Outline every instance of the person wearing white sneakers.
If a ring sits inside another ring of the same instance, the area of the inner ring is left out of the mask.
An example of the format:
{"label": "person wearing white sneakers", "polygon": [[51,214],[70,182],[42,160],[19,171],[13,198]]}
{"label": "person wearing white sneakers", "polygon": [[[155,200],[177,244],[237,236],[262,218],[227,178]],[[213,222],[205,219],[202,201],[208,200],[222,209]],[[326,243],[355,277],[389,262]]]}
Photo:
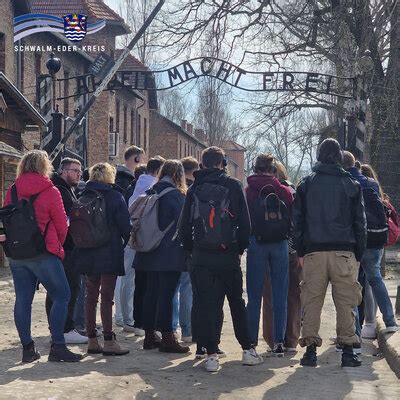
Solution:
{"label": "person wearing white sneakers", "polygon": [[243,350],[242,365],[254,365],[262,363],[263,359],[253,348],[249,337],[245,304],[243,297],[243,281],[240,263],[240,256],[248,246],[251,228],[248,210],[241,183],[228,175],[225,171],[227,163],[223,150],[214,146],[204,150],[202,154],[202,169],[194,172],[194,183],[188,190],[179,226],[179,236],[185,250],[192,254],[192,282],[193,292],[196,292],[196,307],[198,314],[198,320],[202,322],[195,330],[196,341],[207,349],[207,357],[204,368],[211,373],[219,370],[218,345],[221,330],[220,319],[225,297],[227,297],[231,311],[235,335]]}

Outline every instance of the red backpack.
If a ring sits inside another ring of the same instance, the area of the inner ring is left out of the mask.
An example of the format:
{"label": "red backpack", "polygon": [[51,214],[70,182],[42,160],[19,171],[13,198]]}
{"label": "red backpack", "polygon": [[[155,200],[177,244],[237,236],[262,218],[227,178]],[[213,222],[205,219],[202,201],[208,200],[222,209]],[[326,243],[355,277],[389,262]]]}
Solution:
{"label": "red backpack", "polygon": [[400,230],[398,218],[398,215],[394,207],[391,203],[387,202],[384,202],[387,204],[385,204],[388,210],[388,225],[389,227],[388,238],[387,242],[385,246],[387,247],[396,244],[400,234]]}

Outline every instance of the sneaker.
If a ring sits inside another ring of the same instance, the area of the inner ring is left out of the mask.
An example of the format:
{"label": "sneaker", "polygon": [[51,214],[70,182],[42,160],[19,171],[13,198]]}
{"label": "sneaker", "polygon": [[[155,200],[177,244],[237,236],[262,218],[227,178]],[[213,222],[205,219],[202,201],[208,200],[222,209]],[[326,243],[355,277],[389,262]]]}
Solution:
{"label": "sneaker", "polygon": [[182,336],[181,340],[186,343],[192,343],[192,336]]}
{"label": "sneaker", "polygon": [[374,323],[366,323],[363,327],[361,331],[361,337],[367,339],[375,339],[377,338],[376,331],[376,324]]}
{"label": "sneaker", "polygon": [[195,359],[202,359],[206,358],[207,354],[207,351],[205,347],[199,347],[198,345],[195,355]]}
{"label": "sneaker", "polygon": [[123,321],[115,321],[115,325],[119,327],[123,327],[124,325]]}
{"label": "sneaker", "polygon": [[221,349],[218,347],[217,350],[217,354],[219,358],[226,358],[227,354],[226,356],[226,352],[225,352]]}
{"label": "sneaker", "polygon": [[205,365],[205,367],[206,371],[211,372],[217,372],[219,369],[219,362],[217,354],[212,354],[214,355],[208,355],[207,358]]}
{"label": "sneaker", "polygon": [[126,332],[131,333],[135,333],[135,329],[133,325],[129,324],[123,324],[123,331]]}
{"label": "sneaker", "polygon": [[246,365],[248,366],[261,364],[264,361],[261,355],[258,354],[254,348],[252,348],[248,350],[244,350],[242,356],[242,365]]}
{"label": "sneaker", "polygon": [[389,333],[393,333],[397,332],[400,328],[399,325],[392,325],[394,326],[389,326],[382,330],[382,333],[385,334]]}
{"label": "sneaker", "polygon": [[283,343],[276,343],[274,346],[273,351],[272,349],[272,354],[277,357],[284,357],[284,350]]}
{"label": "sneaker", "polygon": [[82,335],[75,329],[72,330],[66,333],[64,333],[65,343],[68,344],[87,344],[88,342],[88,337]]}
{"label": "sneaker", "polygon": [[361,343],[356,343],[354,344],[353,345],[353,353],[357,355],[363,354],[362,353]]}
{"label": "sneaker", "polygon": [[336,350],[336,352],[341,352],[343,351],[343,347],[345,347],[341,344],[336,344],[335,348]]}
{"label": "sneaker", "polygon": [[300,361],[300,365],[304,366],[315,367],[317,366],[317,360],[316,345],[314,344],[310,344],[312,345],[307,346],[306,352]]}
{"label": "sneaker", "polygon": [[141,337],[145,336],[145,330],[141,329],[142,328],[135,327],[134,330],[135,336]]}

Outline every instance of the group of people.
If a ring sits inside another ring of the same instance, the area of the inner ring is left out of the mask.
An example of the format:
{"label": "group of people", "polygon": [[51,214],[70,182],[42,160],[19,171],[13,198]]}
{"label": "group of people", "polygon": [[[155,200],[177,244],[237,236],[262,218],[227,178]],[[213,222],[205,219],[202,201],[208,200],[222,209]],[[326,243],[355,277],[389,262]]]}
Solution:
{"label": "group of people", "polygon": [[[37,284],[43,285],[47,292],[46,307],[51,338],[49,361],[77,362],[84,356],[68,349],[67,344],[87,344],[88,354],[124,355],[130,352],[117,341],[113,326],[118,325],[123,331],[144,337],[142,349],[173,353],[189,353],[189,343],[196,343],[196,358],[206,358],[205,369],[211,372],[219,370],[219,359],[226,354],[220,347],[224,300],[228,299],[235,336],[241,347],[243,365],[260,365],[264,359],[257,352],[260,318],[262,314],[263,335],[272,355],[282,358],[286,352],[296,352],[298,343],[307,348],[300,364],[304,366],[317,366],[316,348],[322,343],[319,333],[321,312],[329,281],[337,314],[337,349],[342,351],[342,367],[359,366],[360,338],[375,338],[376,301],[389,332],[398,329],[388,294],[380,272],[384,243],[378,240],[368,220],[380,204],[385,207],[386,215],[398,228],[396,212],[381,188],[371,167],[357,163],[352,154],[342,150],[335,139],[325,139],[318,148],[318,160],[312,174],[303,179],[297,188],[289,182],[285,166],[269,154],[258,154],[244,192],[241,183],[227,174],[227,158],[222,149],[214,146],[203,150],[200,164],[192,157],[176,160],[166,160],[160,156],[151,157],[143,166],[144,151],[134,145],[125,151],[125,163],[116,168],[108,163],[98,163],[83,172],[79,160],[64,158],[55,174],[46,152],[38,150],[27,152],[19,164],[15,183],[7,192],[5,206],[22,204],[23,199],[32,206],[39,231],[45,243],[43,251],[31,258],[10,256],[10,265],[16,293],[15,322],[23,348],[22,362],[32,362],[40,357],[31,335],[31,307]],[[85,239],[83,218],[91,218],[100,227]],[[142,232],[160,239],[149,249],[139,244]],[[247,251],[246,270],[247,306],[243,296],[242,255]],[[96,324],[96,311],[100,295],[101,330]],[[154,213],[153,226],[146,226],[148,213]],[[4,247],[7,254],[7,232]],[[89,210],[84,217],[81,210]]]}

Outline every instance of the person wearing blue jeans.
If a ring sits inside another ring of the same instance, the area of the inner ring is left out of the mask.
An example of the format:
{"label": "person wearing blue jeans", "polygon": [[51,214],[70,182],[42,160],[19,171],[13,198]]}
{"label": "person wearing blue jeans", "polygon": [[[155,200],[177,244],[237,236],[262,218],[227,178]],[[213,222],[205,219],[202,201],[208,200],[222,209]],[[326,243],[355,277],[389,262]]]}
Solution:
{"label": "person wearing blue jeans", "polygon": [[364,253],[361,260],[361,267],[365,274],[367,280],[371,287],[373,294],[383,318],[384,324],[385,322],[387,332],[395,332],[398,328],[394,315],[393,308],[385,284],[381,275],[381,259],[383,255],[383,248],[367,248]]}
{"label": "person wearing blue jeans", "polygon": [[182,339],[185,342],[192,342],[191,319],[191,314],[193,298],[191,281],[189,272],[182,272],[179,283],[174,296],[173,303],[173,330],[175,333],[179,325],[181,329]]}
{"label": "person wearing blue jeans", "polygon": [[[65,346],[64,330],[64,326],[67,315],[70,292],[62,262],[58,257],[50,254],[44,254],[31,259],[20,260],[10,259],[10,266],[13,278],[16,296],[14,312],[15,323],[21,343],[25,347],[34,342],[31,335],[31,326],[32,304],[37,284],[39,282],[45,287],[52,300],[52,305],[49,318],[52,345],[60,345]],[[82,357],[77,354],[70,353],[73,357],[69,357],[68,361],[79,361]],[[53,361],[50,356],[48,361]]]}
{"label": "person wearing blue jeans", "polygon": [[288,243],[286,239],[275,243],[258,243],[254,236],[251,236],[247,255],[247,272],[246,276],[248,300],[247,308],[249,329],[250,338],[253,344],[257,344],[258,338],[261,304],[265,278],[267,274],[270,276],[272,291],[273,319],[274,333],[274,344],[283,344],[286,330],[287,312],[288,280]]}
{"label": "person wearing blue jeans", "polygon": [[135,255],[135,250],[128,245],[124,248],[124,260],[125,276],[118,276],[115,292],[115,317],[116,325],[123,327],[123,330],[127,332],[134,332],[133,306],[134,302],[135,278],[135,270],[133,267],[133,262]]}

